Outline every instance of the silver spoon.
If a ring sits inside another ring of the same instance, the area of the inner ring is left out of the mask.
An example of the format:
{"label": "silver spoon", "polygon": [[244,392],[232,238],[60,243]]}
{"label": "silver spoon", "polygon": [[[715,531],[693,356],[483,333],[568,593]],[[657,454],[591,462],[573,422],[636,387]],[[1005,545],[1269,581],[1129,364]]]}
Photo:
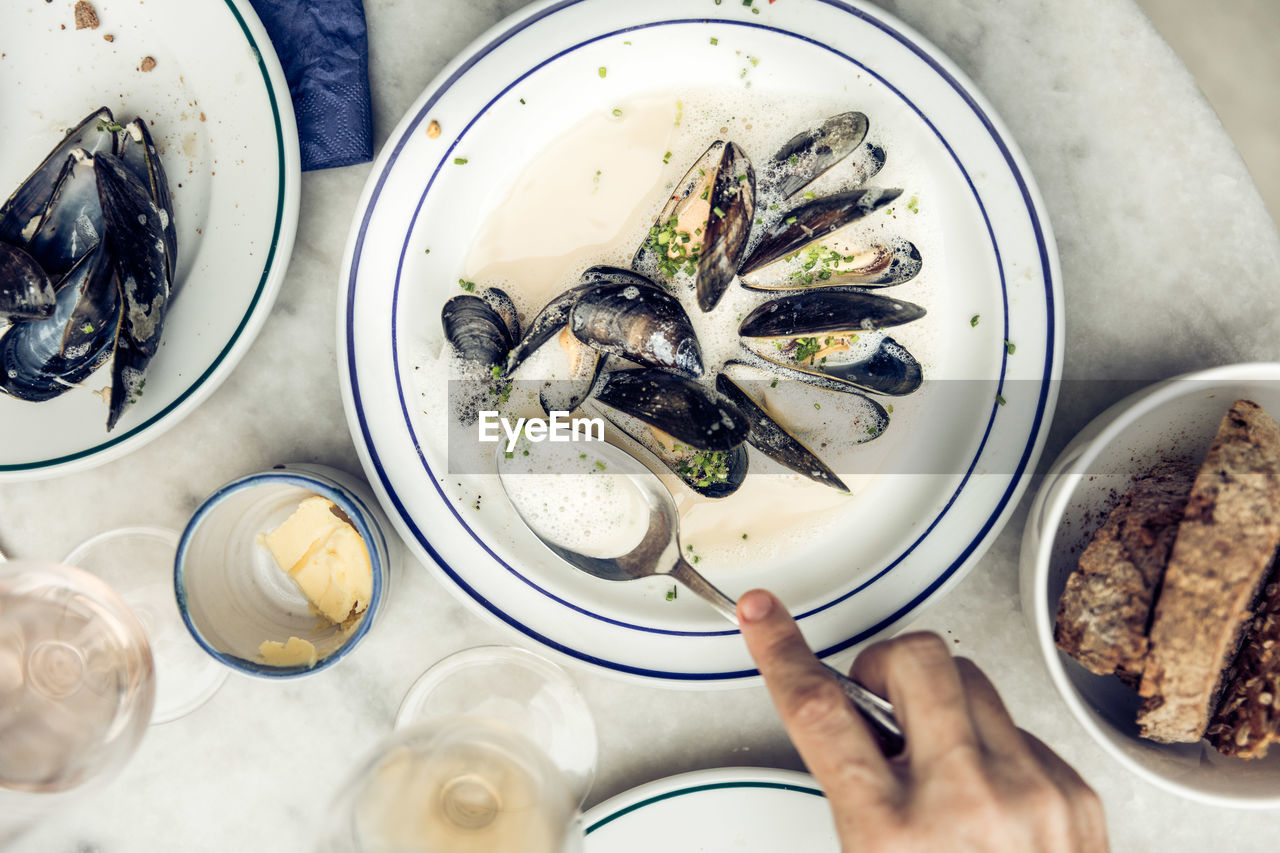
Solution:
{"label": "silver spoon", "polygon": [[[642,541],[629,552],[613,558],[590,557],[564,547],[545,537],[521,514],[519,503],[510,501],[523,522],[547,548],[574,567],[602,580],[625,581],[654,576],[669,576],[705,600],[730,621],[737,625],[736,602],[713,585],[684,559],[679,542],[679,518],[674,499],[658,477],[630,454],[610,444],[601,442],[592,444],[591,453],[605,463],[609,472],[626,475],[646,502],[650,513],[648,527]],[[886,754],[893,755],[903,748],[903,735],[890,703],[828,665],[824,663],[855,707],[873,727]],[[507,492],[507,485],[502,473],[507,456],[501,443],[497,452],[498,478]]]}

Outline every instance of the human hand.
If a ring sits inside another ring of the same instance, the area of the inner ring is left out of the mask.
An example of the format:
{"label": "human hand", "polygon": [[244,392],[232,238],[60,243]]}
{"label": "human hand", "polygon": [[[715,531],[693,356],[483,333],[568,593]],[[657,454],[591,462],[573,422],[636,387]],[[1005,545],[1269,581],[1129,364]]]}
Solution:
{"label": "human hand", "polygon": [[873,645],[857,656],[850,677],[892,702],[906,739],[906,751],[890,760],[882,754],[871,731],[831,675],[813,655],[784,606],[769,593],[757,589],[740,597],[737,609],[742,632],[786,728],[803,761],[827,793],[844,853],[932,851],[1095,853],[1108,850],[1102,806],[1098,798],[1076,772],[1038,739],[1015,726],[991,682],[969,659],[953,658],[942,639],[931,633],[912,633]]}

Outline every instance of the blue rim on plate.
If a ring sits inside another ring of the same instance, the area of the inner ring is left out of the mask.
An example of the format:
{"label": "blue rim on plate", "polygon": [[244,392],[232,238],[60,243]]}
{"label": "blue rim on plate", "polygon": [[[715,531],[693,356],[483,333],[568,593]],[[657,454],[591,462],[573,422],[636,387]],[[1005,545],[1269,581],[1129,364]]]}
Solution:
{"label": "blue rim on plate", "polygon": [[[274,50],[254,12],[245,0],[222,0],[250,48],[267,94],[273,120],[277,169],[275,204],[276,211],[266,258],[251,300],[227,342],[207,367],[187,387],[159,412],[131,429],[85,449],[49,459],[11,464],[0,464],[0,479],[6,473],[39,472],[87,459],[145,434],[152,439],[159,434],[151,432],[205,386],[209,379],[225,364],[232,367],[243,355],[248,342],[241,339],[264,298],[274,298],[274,294],[268,295],[269,284],[276,269],[276,254],[280,247],[286,212],[287,181],[291,176],[296,183],[301,177],[296,140],[286,138],[280,102],[270,76],[273,67],[281,81],[284,77]],[[292,124],[292,105],[286,88],[282,94]],[[260,33],[261,40],[255,39],[254,29]],[[239,344],[243,351],[232,355]],[[281,272],[276,278],[280,281],[284,278]],[[165,425],[171,428],[176,422]]]}
{"label": "blue rim on plate", "polygon": [[[376,204],[408,140],[442,98],[471,68],[511,38],[550,15],[591,0],[560,0],[528,14],[472,51],[446,79],[431,86],[431,94],[413,116],[371,182],[372,189],[354,238],[344,309],[347,368],[358,437],[381,487],[415,540],[460,590],[498,619],[548,647],[588,663],[628,674],[684,681],[709,681],[756,676],[756,669],[710,672],[682,672],[640,667],[613,661],[558,642],[512,616],[477,590],[438,552],[397,494],[376,447],[365,414],[358,376],[354,318],[362,251]],[[1008,485],[980,527],[943,570],[911,600],[871,626],[816,651],[821,657],[834,654],[868,639],[912,612],[960,570],[987,538],[1025,484],[1025,475],[1036,456],[1053,403],[1052,380],[1059,347],[1050,242],[1021,166],[992,119],[970,91],[930,53],[894,26],[876,15],[839,0],[813,0],[849,14],[873,26],[907,48],[951,88],[985,128],[1017,184],[1035,238],[1047,312],[1043,367],[1033,424]],[[990,238],[1000,279],[1005,340],[1009,338],[1008,292],[1000,251],[986,208],[969,174],[951,146],[921,109],[877,72],[831,46],[775,26],[744,20],[699,17],[657,21],[598,34],[543,59],[505,86],[474,115],[435,166],[413,212],[415,221],[441,169],[470,129],[496,101],[531,74],[556,59],[604,38],[655,27],[684,24],[712,24],[756,29],[796,39],[840,57],[876,79],[918,115],[943,146],[970,188]],[[453,517],[488,556],[529,587],[577,613],[610,624],[644,633],[702,637],[732,635],[737,630],[681,631],[632,624],[595,613],[544,588],[495,553],[445,496],[438,478],[419,449],[418,456],[422,469]],[[970,480],[986,447],[1000,402],[993,400],[980,444],[961,481],[942,508],[915,540],[876,574],[859,585],[797,615],[799,621],[841,603],[885,577],[923,541],[946,516]],[[413,226],[405,230],[392,297],[392,356],[403,425],[418,446],[402,383],[395,321],[399,304],[401,271]],[[997,395],[1003,393],[1008,354],[1002,355]]]}
{"label": "blue rim on plate", "polygon": [[[331,666],[351,652],[371,628],[383,600],[384,580],[390,569],[384,560],[387,550],[380,528],[370,524],[371,510],[359,496],[337,483],[311,474],[302,474],[288,470],[274,470],[247,475],[222,486],[202,502],[182,532],[174,559],[174,588],[178,609],[186,628],[201,648],[218,661],[235,670],[266,678],[289,678],[317,673]],[[221,652],[210,644],[193,622],[188,607],[183,572],[187,552],[195,532],[206,516],[222,501],[234,494],[269,484],[292,485],[312,492],[331,501],[347,515],[366,546],[372,567],[372,590],[369,604],[357,628],[338,649],[322,658],[313,666],[274,667]]]}

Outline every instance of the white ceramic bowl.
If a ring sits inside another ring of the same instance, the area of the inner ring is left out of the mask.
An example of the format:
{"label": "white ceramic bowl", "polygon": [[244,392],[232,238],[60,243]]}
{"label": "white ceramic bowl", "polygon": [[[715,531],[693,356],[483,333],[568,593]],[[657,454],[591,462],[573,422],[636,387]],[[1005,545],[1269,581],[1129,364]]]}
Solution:
{"label": "white ceramic bowl", "polygon": [[1203,459],[1223,415],[1236,398],[1252,399],[1274,416],[1280,416],[1280,363],[1255,363],[1220,367],[1186,375],[1151,386],[1126,398],[1097,417],[1071,442],[1054,463],[1032,505],[1022,541],[1020,565],[1021,595],[1025,614],[1054,683],[1072,712],[1105,750],[1131,771],[1172,793],[1220,806],[1244,808],[1280,808],[1280,750],[1274,749],[1266,759],[1250,761],[1223,757],[1205,741],[1196,744],[1164,745],[1140,738],[1135,720],[1139,697],[1113,676],[1094,676],[1054,646],[1053,628],[1059,598],[1081,552],[1105,516],[1136,475],[1169,458]]}
{"label": "white ceramic bowl", "polygon": [[[325,466],[290,464],[242,477],[218,489],[196,510],[179,540],[174,569],[175,590],[182,619],[199,645],[217,660],[241,672],[262,677],[294,677],[321,671],[349,653],[370,630],[386,592],[398,553],[385,534],[387,523],[366,485],[355,477]],[[303,500],[314,495],[325,497],[346,513],[367,546],[373,579],[371,599],[361,618],[349,632],[316,618],[307,600],[256,539],[282,523]],[[294,635],[315,645],[318,659],[314,666],[272,666],[260,662],[256,651],[264,640],[284,641]]]}

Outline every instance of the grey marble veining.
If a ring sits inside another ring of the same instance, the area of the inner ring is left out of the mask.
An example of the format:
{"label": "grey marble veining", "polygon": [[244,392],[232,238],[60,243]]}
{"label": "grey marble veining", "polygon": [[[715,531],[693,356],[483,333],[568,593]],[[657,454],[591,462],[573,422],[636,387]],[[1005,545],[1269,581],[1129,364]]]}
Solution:
{"label": "grey marble veining", "polygon": [[[881,4],[939,46],[975,81],[1017,140],[1046,199],[1062,257],[1067,335],[1064,385],[1045,461],[1082,425],[1125,392],[1114,378],[1148,381],[1215,364],[1280,358],[1274,332],[1275,278],[1280,252],[1276,231],[1234,148],[1183,67],[1129,0],[903,0]],[[54,818],[12,847],[22,853],[305,850],[339,781],[388,729],[400,698],[421,669],[453,650],[482,643],[520,641],[457,603],[431,572],[409,561],[377,626],[353,658],[321,676],[280,685],[235,676],[197,713],[149,731],[134,759],[116,780],[72,811]],[[82,474],[0,487],[0,541],[12,556],[58,557],[95,532],[126,524],[182,526],[201,498],[228,479],[284,461],[314,461],[359,471],[342,410],[335,362],[336,280],[350,219],[369,166],[304,175],[297,247],[274,313],[242,363],[219,390],[179,426],[130,457]],[[1105,797],[1115,851],[1210,849],[1226,836],[1239,851],[1271,849],[1276,813],[1226,813],[1174,798],[1135,778],[1100,752],[1055,696],[1021,619],[1016,578],[1017,549],[1026,509],[1020,509],[972,575],[916,623],[944,634],[989,672],[1018,721],[1068,758]],[[600,723],[600,770],[589,803],[675,772],[724,765],[800,767],[762,689],[703,692],[666,690],[614,680],[575,670]],[[381,144],[418,93],[470,41],[523,3],[518,0],[368,0],[376,139]]]}

